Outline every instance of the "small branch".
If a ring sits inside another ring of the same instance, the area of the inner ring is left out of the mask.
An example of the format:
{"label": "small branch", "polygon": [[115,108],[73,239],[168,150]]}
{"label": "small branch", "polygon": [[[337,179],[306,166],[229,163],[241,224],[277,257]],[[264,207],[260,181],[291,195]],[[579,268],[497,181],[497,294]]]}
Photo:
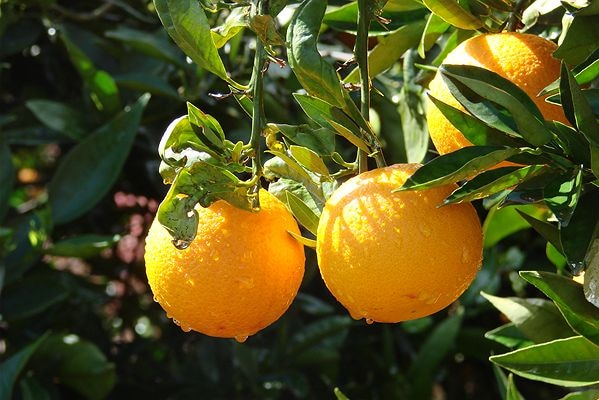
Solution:
{"label": "small branch", "polygon": [[64,16],[70,19],[82,22],[90,21],[99,18],[111,9],[115,5],[109,2],[106,2],[93,10],[89,12],[81,12],[73,11],[60,5],[55,3],[51,5],[52,9],[60,13]]}

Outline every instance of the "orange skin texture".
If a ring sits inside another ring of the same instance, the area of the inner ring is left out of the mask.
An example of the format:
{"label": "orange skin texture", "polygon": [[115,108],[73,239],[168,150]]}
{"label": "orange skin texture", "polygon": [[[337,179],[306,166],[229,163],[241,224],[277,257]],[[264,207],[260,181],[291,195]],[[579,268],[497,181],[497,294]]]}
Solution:
{"label": "orange skin texture", "polygon": [[445,308],[459,297],[474,279],[482,261],[482,230],[475,208],[469,203],[438,207],[457,186],[449,185],[427,190],[395,192],[419,166],[418,164],[397,164],[367,172],[352,178],[340,186],[326,202],[317,231],[317,256],[321,274],[328,288],[338,301],[344,305],[355,319],[365,318],[369,322],[397,322],[424,317]]}
{"label": "orange skin texture", "polygon": [[297,223],[284,204],[268,192],[260,190],[261,212],[251,212],[239,209],[221,200],[207,208],[197,207],[199,215],[199,224],[196,238],[186,250],[178,250],[171,244],[172,238],[166,229],[155,219],[147,236],[145,257],[148,280],[155,297],[170,318],[176,320],[184,331],[194,330],[213,337],[234,338],[242,341],[276,321],[288,308],[297,293],[303,277],[305,260],[303,246],[287,232],[300,233]]}
{"label": "orange skin texture", "polygon": [[[443,64],[471,65],[486,68],[513,82],[528,94],[537,105],[545,119],[558,121],[569,125],[561,107],[545,101],[545,97],[537,97],[540,91],[559,77],[560,73],[560,62],[551,55],[558,48],[553,42],[535,35],[510,32],[478,35],[463,42],[448,54]],[[439,154],[446,154],[467,146],[473,146],[442,114],[430,100],[427,103],[427,117],[429,132],[434,145]],[[441,76],[437,74],[431,82],[429,88],[430,95],[462,111],[466,111],[449,91]]]}

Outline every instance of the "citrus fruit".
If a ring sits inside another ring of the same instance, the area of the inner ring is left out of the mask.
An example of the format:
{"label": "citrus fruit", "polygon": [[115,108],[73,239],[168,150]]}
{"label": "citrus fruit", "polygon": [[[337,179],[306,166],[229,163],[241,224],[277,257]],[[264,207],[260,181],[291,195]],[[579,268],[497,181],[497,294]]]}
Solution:
{"label": "citrus fruit", "polygon": [[241,341],[276,321],[287,309],[296,295],[303,276],[305,259],[303,247],[289,232],[299,234],[298,225],[283,203],[267,191],[260,190],[261,211],[257,212],[244,211],[220,199],[207,208],[197,207],[199,218],[197,236],[187,249],[179,250],[173,246],[170,234],[156,219],[150,227],[145,246],[146,274],[155,299],[172,319],[185,331],[194,330],[211,336],[235,338]]}
{"label": "citrus fruit", "polygon": [[427,316],[444,308],[458,298],[471,283],[480,267],[482,258],[482,230],[476,211],[470,203],[438,207],[457,186],[453,184],[426,190],[391,192],[401,186],[418,168],[419,164],[397,164],[370,171],[351,178],[340,186],[325,203],[317,232],[317,258],[321,274],[328,289],[355,319],[365,318],[367,322],[398,322]]}
{"label": "citrus fruit", "polygon": [[[561,107],[547,102],[544,97],[537,97],[540,91],[559,77],[560,73],[560,62],[551,56],[557,47],[553,42],[535,35],[511,32],[493,34],[484,34],[473,37],[461,43],[447,55],[442,64],[470,65],[486,68],[513,82],[531,97],[538,107],[545,119],[558,121],[568,124]],[[428,101],[427,121],[430,135],[435,147],[440,154],[446,154],[463,147],[472,145],[443,115],[432,102]],[[430,95],[441,101],[465,112],[464,108],[453,96],[438,72],[429,85],[429,91]]]}

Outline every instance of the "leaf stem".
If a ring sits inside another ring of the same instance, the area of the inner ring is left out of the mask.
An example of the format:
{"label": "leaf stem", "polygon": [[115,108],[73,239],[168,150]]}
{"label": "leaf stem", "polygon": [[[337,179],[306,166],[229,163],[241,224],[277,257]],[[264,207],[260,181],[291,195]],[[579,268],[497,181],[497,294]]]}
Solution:
{"label": "leaf stem", "polygon": [[[263,81],[265,70],[268,60],[266,51],[260,39],[256,36],[256,47],[252,75],[250,81],[250,89],[253,103],[252,110],[252,121],[251,128],[250,145],[253,151],[251,156],[252,162],[252,180],[256,179],[256,184],[253,189],[253,193],[256,195],[254,204],[255,208],[259,207],[258,192],[260,188],[260,178],[262,175],[260,140],[265,123],[264,110],[264,85]],[[269,0],[258,0],[256,6],[256,15],[264,15],[268,13],[269,5]]]}

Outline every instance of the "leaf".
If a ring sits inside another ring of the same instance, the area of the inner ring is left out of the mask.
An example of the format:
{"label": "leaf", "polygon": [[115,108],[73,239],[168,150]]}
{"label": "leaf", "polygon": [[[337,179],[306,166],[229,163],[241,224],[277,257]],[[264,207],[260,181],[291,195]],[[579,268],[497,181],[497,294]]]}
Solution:
{"label": "leaf", "polygon": [[536,343],[541,343],[558,338],[564,338],[572,336],[574,333],[564,320],[557,307],[550,301],[543,299],[527,298],[505,297],[499,297],[484,293],[480,294],[503,314],[521,331],[530,339]]}
{"label": "leaf", "polygon": [[14,168],[11,151],[4,138],[0,135],[0,182],[4,182],[0,186],[0,221],[2,221],[8,210],[10,196],[13,188],[15,171]]}
{"label": "leaf", "polygon": [[89,89],[91,98],[98,110],[112,116],[121,108],[121,102],[118,88],[114,80],[108,72],[96,68],[88,57],[67,35],[66,30],[63,29],[60,36],[68,52],[70,59]]}
{"label": "leaf", "polygon": [[486,171],[473,178],[457,189],[448,197],[445,199],[444,204],[462,203],[490,196],[497,193],[510,188],[539,174],[549,168],[545,165],[534,165],[521,168],[517,167],[504,167]]}
{"label": "leaf", "polygon": [[141,53],[157,59],[165,61],[178,67],[184,70],[189,69],[189,65],[184,60],[183,54],[170,42],[162,29],[154,33],[131,28],[123,25],[118,25],[116,28],[105,32],[104,35],[109,38],[117,40],[127,45]]}
{"label": "leaf", "polygon": [[41,275],[39,276],[29,276],[9,286],[3,294],[3,318],[8,321],[20,320],[34,316],[44,311],[50,307],[63,301],[69,297],[69,290],[55,278],[50,279],[46,276]]}
{"label": "leaf", "polygon": [[584,291],[585,297],[589,303],[593,304],[599,310],[599,239],[595,238],[585,258],[585,262],[587,265],[584,275]]}
{"label": "leaf", "polygon": [[574,331],[599,346],[599,309],[591,304],[586,300],[579,284],[571,279],[552,273],[540,271],[521,271],[520,276],[524,279],[532,284],[552,299],[568,323]]}
{"label": "leaf", "polygon": [[[230,40],[243,30],[248,25],[247,20],[249,13],[250,7],[237,7],[232,9],[222,25],[219,26],[212,29],[212,38],[217,48],[221,48]],[[272,3],[270,12],[272,12]]]}
{"label": "leaf", "polygon": [[448,23],[460,29],[473,30],[481,28],[483,24],[480,20],[460,6],[456,0],[423,0],[424,5],[435,14]]}
{"label": "leaf", "polygon": [[237,89],[245,89],[229,77],[213,40],[210,26],[207,18],[199,2],[192,0],[154,0],[154,5],[161,21],[167,32],[178,46],[199,66],[213,73]]}
{"label": "leaf", "polygon": [[426,53],[436,42],[438,38],[448,30],[451,25],[436,14],[432,13],[428,16],[425,28],[418,46],[418,53],[420,57],[424,59],[426,57]]}
{"label": "leaf", "polygon": [[45,340],[36,353],[32,363],[36,364],[36,369],[45,370],[47,374],[74,390],[85,398],[92,400],[99,400],[107,397],[115,385],[116,381],[116,369],[114,364],[107,361],[106,356],[100,351],[96,345],[73,334],[53,334]]}
{"label": "leaf", "polygon": [[560,239],[560,233],[557,227],[550,223],[540,220],[533,216],[527,213],[520,208],[516,210],[521,217],[538,233],[556,248],[558,251],[563,252],[563,251]]}
{"label": "leaf", "polygon": [[592,191],[584,194],[580,198],[568,225],[560,228],[560,235],[561,247],[570,264],[576,264],[583,263],[586,254],[593,240],[597,235],[599,216],[599,209],[596,204],[599,204],[599,191]]}
{"label": "leaf", "polygon": [[293,145],[289,146],[289,151],[295,160],[299,162],[303,166],[307,169],[312,172],[320,175],[324,177],[329,177],[329,172],[327,167],[320,156],[315,152],[305,147]]}
{"label": "leaf", "polygon": [[565,155],[570,155],[573,162],[579,165],[591,165],[591,156],[588,142],[586,140],[577,130],[560,122],[554,121],[548,125],[555,136],[555,141],[563,151]]}
{"label": "leaf", "polygon": [[317,231],[319,220],[319,215],[315,214],[313,210],[308,206],[297,196],[293,192],[287,191],[286,194],[286,203],[289,207],[292,213],[301,225],[303,226],[315,236]]}
{"label": "leaf", "polygon": [[524,335],[513,323],[509,323],[501,326],[485,333],[485,338],[492,340],[505,346],[509,348],[521,348],[529,346],[534,344],[531,340]]}
{"label": "leaf", "polygon": [[599,48],[599,27],[594,17],[590,17],[576,16],[566,21],[566,25],[560,38],[560,45],[552,55],[556,58],[564,60],[567,64],[576,65],[582,62],[592,53]]}
{"label": "leaf", "polygon": [[351,317],[337,315],[323,318],[309,324],[305,325],[291,337],[287,345],[285,358],[295,365],[300,364],[307,359],[300,359],[307,354],[315,358],[319,352],[323,352],[327,350],[337,350],[343,343],[348,333],[349,328],[352,323]]}
{"label": "leaf", "polygon": [[[389,68],[408,50],[417,44],[422,34],[425,25],[423,21],[419,21],[409,23],[390,33],[380,38],[378,44],[369,52],[368,60],[369,76],[375,77]],[[355,68],[345,77],[344,82],[349,83],[358,83],[360,79],[359,73],[359,69]]]}
{"label": "leaf", "polygon": [[300,243],[303,245],[312,249],[316,249],[316,240],[307,238],[301,235],[294,232],[288,231],[289,234]]}
{"label": "leaf", "polygon": [[[464,65],[443,65],[438,69],[455,98],[472,114],[491,126],[506,133],[518,134],[534,146],[542,146],[551,140],[552,136],[545,126],[543,116],[534,102],[523,90],[510,81],[493,72],[480,67]],[[472,93],[499,105],[508,111],[517,125],[518,132],[513,131],[505,122],[498,119],[497,111],[487,102],[481,102],[473,97]],[[471,93],[461,90],[461,85],[466,86]]]}
{"label": "leaf", "polygon": [[224,147],[225,134],[220,124],[215,118],[210,115],[206,114],[189,102],[187,104],[189,121],[192,125],[200,128],[199,132],[197,131],[198,136],[202,136],[207,139],[204,143],[212,145],[221,151]]}
{"label": "leaf", "polygon": [[13,389],[18,377],[28,362],[31,357],[36,351],[41,344],[45,341],[48,336],[48,333],[46,333],[10,357],[4,360],[0,364],[0,398],[5,399],[11,399]]}
{"label": "leaf", "polygon": [[180,97],[176,90],[168,83],[164,80],[151,74],[143,73],[129,73],[125,74],[114,75],[113,77],[118,86],[141,92],[147,92],[153,95],[157,95],[179,100]]}
{"label": "leaf", "polygon": [[499,146],[472,146],[462,148],[454,152],[437,157],[421,167],[410,177],[406,181],[402,187],[395,191],[402,190],[411,190],[428,188],[454,182],[471,177],[477,173],[495,165],[522,151],[521,149],[508,148]]}
{"label": "leaf", "polygon": [[[405,143],[405,147],[407,162],[412,163],[419,163],[423,161],[428,150],[429,144],[429,137],[424,108],[423,89],[419,86],[408,84],[404,84],[398,96],[398,110],[401,117],[401,126]],[[405,60],[410,59],[407,56]]]}
{"label": "leaf", "polygon": [[407,372],[407,378],[412,382],[411,387],[411,394],[410,398],[417,399],[429,398],[432,385],[432,379],[441,362],[455,345],[456,338],[460,330],[463,314],[462,312],[458,312],[438,324],[426,339],[422,345],[416,358]]}
{"label": "leaf", "polygon": [[560,226],[564,227],[568,225],[574,212],[582,191],[582,170],[575,167],[573,171],[568,171],[564,174],[555,174],[555,178],[544,188],[544,200],[556,217],[560,223]]}
{"label": "leaf", "polygon": [[529,227],[528,223],[520,217],[520,213],[524,212],[540,217],[546,214],[544,209],[536,205],[523,205],[519,206],[514,206],[499,208],[494,207],[489,212],[484,222],[483,226],[484,248],[492,248],[503,239],[521,230]]}
{"label": "leaf", "polygon": [[306,0],[299,5],[294,14],[287,30],[288,56],[289,65],[300,83],[309,95],[320,99],[334,106],[343,108],[345,101],[340,80],[333,66],[323,59],[317,49],[318,34],[328,1],[320,0]]}
{"label": "leaf", "polygon": [[561,398],[560,400],[597,400],[599,397],[599,390],[584,390],[586,391],[581,391],[570,393],[567,395]]}
{"label": "leaf", "polygon": [[321,128],[315,129],[307,125],[296,125],[274,124],[269,124],[269,126],[274,126],[276,130],[282,133],[284,137],[297,144],[308,148],[322,156],[331,156],[335,150],[335,132],[328,128]]}
{"label": "leaf", "polygon": [[118,177],[130,150],[140,122],[143,111],[149,99],[149,95],[142,95],[133,106],[127,108],[106,124],[101,127],[78,144],[63,158],[54,175],[49,185],[49,203],[55,223],[62,224],[76,219],[92,208],[110,189]]}
{"label": "leaf", "polygon": [[79,112],[63,103],[48,100],[38,99],[30,99],[25,104],[26,106],[42,124],[49,128],[62,133],[70,138],[78,141],[88,135],[88,129],[85,127],[84,118]]}
{"label": "leaf", "polygon": [[576,336],[571,338],[561,339],[520,349],[507,353],[490,357],[491,361],[525,378],[561,386],[572,387],[588,385],[599,383],[599,377],[596,372],[596,366],[599,361],[599,348],[581,336]]}
{"label": "leaf", "polygon": [[90,234],[85,234],[70,238],[54,243],[49,247],[44,249],[44,254],[66,257],[89,258],[97,256],[104,250],[112,247],[122,238],[118,235],[114,235],[110,236]]}
{"label": "leaf", "polygon": [[255,32],[258,37],[265,46],[281,46],[285,45],[285,41],[280,35],[277,29],[275,21],[272,15],[255,15],[250,20],[249,26],[251,30]]}

